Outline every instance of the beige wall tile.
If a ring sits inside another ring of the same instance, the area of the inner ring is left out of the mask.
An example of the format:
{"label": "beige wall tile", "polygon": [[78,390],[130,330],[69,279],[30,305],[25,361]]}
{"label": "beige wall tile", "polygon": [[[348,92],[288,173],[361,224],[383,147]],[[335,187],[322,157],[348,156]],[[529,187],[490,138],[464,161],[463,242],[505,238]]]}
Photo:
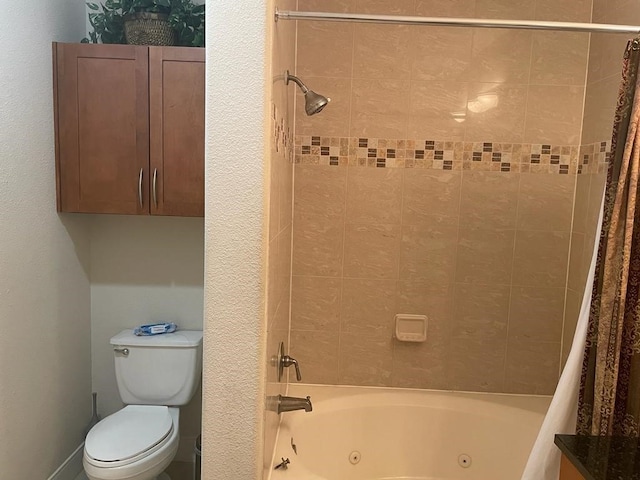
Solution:
{"label": "beige wall tile", "polygon": [[[474,33],[470,71],[471,78],[480,82],[515,83],[526,83],[529,77],[532,41],[533,33],[523,30],[476,29]],[[512,18],[523,18],[519,16]]]}
{"label": "beige wall tile", "polygon": [[275,158],[278,154],[272,148],[271,155],[270,185],[269,198],[269,233],[268,237],[270,241],[276,237],[280,230],[279,226],[280,224],[280,201],[281,179],[279,175],[281,172],[274,166]]}
{"label": "beige wall tile", "polygon": [[571,227],[572,206],[575,182],[575,177],[568,175],[549,175],[521,174],[518,210],[517,227],[520,230],[539,230],[568,232]]}
{"label": "beige wall tile", "polygon": [[507,351],[506,372],[505,391],[512,393],[521,393],[550,395],[554,392],[559,376],[560,342],[545,343],[536,341],[526,342],[516,341],[510,342]]}
{"label": "beige wall tile", "polygon": [[426,315],[429,323],[428,334],[438,338],[448,338],[452,319],[453,293],[453,285],[443,284],[436,280],[416,279],[414,280],[398,280],[396,288],[396,313]]}
{"label": "beige wall tile", "polygon": [[567,287],[576,291],[583,291],[586,283],[586,277],[588,273],[590,258],[587,260],[584,254],[585,244],[585,234],[575,232],[572,234],[571,243],[569,265],[569,271],[567,283]]}
{"label": "beige wall tile", "polygon": [[329,219],[342,220],[345,214],[346,184],[347,169],[333,166],[320,166],[296,165],[295,172],[295,215],[296,219],[312,216],[322,217]]}
{"label": "beige wall tile", "polygon": [[278,237],[278,248],[276,286],[276,294],[279,303],[282,303],[288,295],[290,291],[290,286],[292,266],[292,229],[289,225]]}
{"label": "beige wall tile", "polygon": [[604,80],[588,85],[585,101],[582,143],[585,144],[610,140],[612,136],[612,131],[620,79],[619,74],[605,78]]}
{"label": "beige wall tile", "polygon": [[[582,263],[586,270],[585,277],[589,275],[588,274],[594,252],[594,250],[599,248],[600,237],[596,238],[595,233],[591,234],[586,234],[585,239],[583,253],[583,258]],[[587,288],[591,289],[591,285]]]}
{"label": "beige wall tile", "polygon": [[415,0],[395,0],[391,1],[387,0],[356,0],[357,10],[360,13],[378,14],[399,15],[413,15],[415,8]]}
{"label": "beige wall tile", "polygon": [[535,17],[537,20],[552,21],[577,22],[589,22],[591,19],[592,0],[537,0],[536,3]]}
{"label": "beige wall tile", "polygon": [[279,227],[281,231],[292,224],[293,216],[293,164],[283,155],[281,159],[282,164],[280,169],[281,173],[279,190],[280,188],[279,203]]}
{"label": "beige wall tile", "polygon": [[412,343],[395,341],[394,346],[391,383],[393,387],[412,388],[446,389],[450,383],[447,374],[448,348],[448,339],[439,337],[435,338],[432,333],[428,333],[427,341],[423,343]]}
{"label": "beige wall tile", "polygon": [[592,0],[592,16],[591,21],[601,23],[606,23],[610,16],[611,4],[610,0]]}
{"label": "beige wall tile", "polygon": [[366,78],[393,79],[410,76],[411,71],[411,57],[406,54],[411,49],[411,27],[405,26],[370,24],[355,24],[353,59],[353,78]]}
{"label": "beige wall tile", "polygon": [[[339,332],[313,331],[291,331],[291,341],[289,354],[298,361],[301,372],[302,379],[305,383],[334,384],[338,384],[339,352]],[[320,356],[318,352],[323,352]]]}
{"label": "beige wall tile", "polygon": [[400,225],[379,224],[353,224],[347,223],[345,227],[345,243],[343,275],[347,277],[362,278],[373,278],[396,279],[398,275],[399,248],[401,236],[401,230]]}
{"label": "beige wall tile", "polygon": [[[623,58],[629,36],[630,35],[615,35],[609,34],[604,38],[605,46],[605,55],[603,56],[601,65],[603,78],[607,78],[610,76],[614,75],[619,78],[621,74]],[[625,24],[628,18],[624,20],[618,20],[613,23],[620,23]]]}
{"label": "beige wall tile", "polygon": [[533,36],[533,45],[531,63],[531,72],[530,83],[541,85],[573,85],[584,86],[585,82],[589,45],[589,34],[585,33],[559,32],[535,32]]}
{"label": "beige wall tile", "polygon": [[377,168],[368,168],[348,167],[347,179],[346,219],[348,223],[356,223],[395,224],[400,223],[401,213],[403,169]]}
{"label": "beige wall tile", "polygon": [[477,0],[476,7],[476,18],[523,19],[533,19],[535,10],[535,2],[524,0]]}
{"label": "beige wall tile", "polygon": [[574,208],[572,228],[572,232],[582,233],[586,233],[589,202],[589,195],[591,179],[591,175],[587,174],[577,175],[576,183],[576,187],[574,203]]}
{"label": "beige wall tile", "polygon": [[288,332],[290,323],[290,307],[291,295],[290,291],[286,291],[284,296],[282,300],[279,304],[277,309],[272,323],[269,327],[270,329]]}
{"label": "beige wall tile", "polygon": [[404,177],[402,208],[402,224],[407,225],[436,225],[457,226],[460,204],[461,172],[452,171],[421,169],[415,169]]}
{"label": "beige wall tile", "polygon": [[[410,53],[412,61],[412,80],[427,81],[467,81],[471,59],[473,30],[464,28],[459,29],[447,27],[427,27],[423,28],[413,27],[411,31],[411,46]],[[437,9],[426,16],[442,16],[442,10]]]}
{"label": "beige wall tile", "polygon": [[292,330],[340,331],[340,314],[342,283],[342,278],[294,276],[292,280],[291,325]]}
{"label": "beige wall tile", "polygon": [[529,89],[526,117],[525,142],[534,143],[548,143],[558,145],[575,145],[579,143],[582,118],[582,110],[584,98],[585,87],[568,86],[531,85]]}
{"label": "beige wall tile", "polygon": [[[295,73],[302,78],[303,82],[307,82],[306,77],[343,77],[352,75],[353,60],[354,24],[323,22],[305,22],[298,22],[298,37],[297,44],[298,52]],[[293,64],[288,69],[294,74]]]}
{"label": "beige wall tile", "polygon": [[323,109],[321,113],[311,116],[306,115],[304,97],[297,87],[296,118],[296,135],[333,136],[341,137],[346,136],[349,129],[351,93],[351,78],[319,77],[303,77],[305,84],[312,90],[327,97],[332,101]]}
{"label": "beige wall tile", "polygon": [[449,341],[451,333],[451,328],[453,297],[453,289],[451,285],[442,284],[438,281],[420,280],[403,280],[397,282],[396,313],[414,314],[427,316],[428,321],[426,342],[417,344],[395,341],[392,380],[393,386],[413,388],[448,388],[447,365],[449,354]]}
{"label": "beige wall tile", "polygon": [[562,335],[565,289],[561,287],[554,288],[541,286],[531,287],[519,287],[513,286],[511,294],[508,337],[510,341],[553,342],[560,342]]}
{"label": "beige wall tile", "polygon": [[482,338],[477,337],[463,338],[452,337],[448,367],[449,388],[454,390],[488,392],[499,392],[504,390],[504,375],[506,351],[506,337]]}
{"label": "beige wall tile", "polygon": [[297,220],[294,226],[293,269],[294,275],[331,276],[340,276],[342,271],[344,223],[340,221],[325,220],[316,216]]}
{"label": "beige wall tile", "polygon": [[479,110],[479,107],[471,107],[477,111],[467,110],[466,126],[465,141],[484,141],[518,143],[522,143],[524,136],[527,89],[526,85],[521,85],[490,83],[470,83],[468,98],[472,105],[481,105],[483,101],[489,104],[497,98],[497,105],[484,111]]}
{"label": "beige wall tile", "polygon": [[392,324],[395,313],[396,282],[392,280],[372,280],[350,279],[345,278],[343,282],[343,289],[341,311],[342,333],[349,332],[349,333],[375,336],[380,339],[391,339],[393,328]]}
{"label": "beige wall tile", "polygon": [[349,12],[356,13],[356,0],[298,0],[298,10],[303,11],[325,11],[347,13]]}
{"label": "beige wall tile", "polygon": [[459,233],[455,278],[456,282],[467,283],[492,284],[506,285],[510,283],[512,270],[515,233],[513,230],[487,230],[460,228]]}
{"label": "beige wall tile", "polygon": [[402,229],[402,238],[400,250],[399,279],[424,279],[438,282],[442,284],[448,284],[453,282],[455,269],[456,253],[455,247],[458,236],[458,227],[405,225]]}
{"label": "beige wall tile", "polygon": [[432,17],[462,17],[466,18],[473,17],[475,13],[476,0],[416,0],[416,15]]}
{"label": "beige wall tile", "polygon": [[279,301],[277,288],[278,284],[278,267],[279,263],[278,252],[278,237],[277,237],[270,241],[268,246],[267,269],[267,294],[266,298],[267,308],[267,325],[272,325]]}
{"label": "beige wall tile", "polygon": [[587,70],[587,83],[590,84],[600,81],[607,76],[603,70],[604,56],[608,54],[607,49],[608,41],[605,39],[610,35],[603,33],[594,33],[590,35],[589,52]]}
{"label": "beige wall tile", "polygon": [[595,234],[598,223],[600,213],[602,206],[602,200],[605,188],[606,180],[606,173],[601,173],[590,175],[590,181],[589,202],[587,216],[587,223],[585,231],[586,235]]}
{"label": "beige wall tile", "polygon": [[452,325],[452,335],[455,340],[472,338],[481,339],[506,339],[509,310],[509,302],[511,287],[507,285],[488,285],[456,284],[454,295],[454,311]]}
{"label": "beige wall tile", "polygon": [[369,79],[358,79],[353,82],[351,102],[351,112],[350,135],[356,137],[387,138],[406,138],[406,113],[409,107],[409,81],[404,79],[385,80]]}
{"label": "beige wall tile", "polygon": [[460,215],[460,224],[466,228],[496,229],[515,229],[520,174],[516,173],[471,171],[464,171],[462,181],[462,189]]}
{"label": "beige wall tile", "polygon": [[562,338],[562,356],[561,354],[562,365],[564,366],[571,350],[573,340],[580,312],[582,300],[582,293],[576,292],[568,288],[566,298],[566,307],[564,321],[564,326]]}
{"label": "beige wall tile", "polygon": [[569,253],[570,232],[525,231],[519,230],[516,233],[516,239],[514,255],[514,265],[512,281],[513,285],[528,286],[536,286],[545,285],[551,287],[565,287],[567,275],[567,265]]}
{"label": "beige wall tile", "polygon": [[390,386],[391,382],[393,347],[392,339],[365,335],[357,333],[342,333],[340,344],[340,360],[339,383],[349,385]]}
{"label": "beige wall tile", "polygon": [[413,81],[411,86],[410,95],[411,101],[409,109],[409,117],[407,123],[407,137],[414,139],[436,139],[460,141],[464,140],[464,123],[457,122],[453,114],[464,114],[466,110],[468,85],[464,83],[445,83],[425,81],[421,82]]}
{"label": "beige wall tile", "polygon": [[638,11],[638,4],[637,0],[613,0],[607,3],[606,14],[607,12],[606,21],[609,22],[635,25],[640,23],[640,14]]}

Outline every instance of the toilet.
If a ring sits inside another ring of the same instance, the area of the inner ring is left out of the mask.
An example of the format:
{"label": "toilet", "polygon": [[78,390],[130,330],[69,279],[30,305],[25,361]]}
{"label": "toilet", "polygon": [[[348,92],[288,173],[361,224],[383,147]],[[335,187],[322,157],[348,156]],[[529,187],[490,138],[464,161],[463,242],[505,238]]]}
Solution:
{"label": "toilet", "polygon": [[85,473],[90,480],[171,480],[163,472],[173,459],[178,449],[179,437],[179,406],[187,404],[193,396],[199,384],[202,368],[202,331],[179,330],[173,333],[150,336],[135,336],[132,330],[125,330],[111,338],[115,360],[115,370],[119,394],[126,407],[103,419],[92,428],[86,437],[83,458]]}

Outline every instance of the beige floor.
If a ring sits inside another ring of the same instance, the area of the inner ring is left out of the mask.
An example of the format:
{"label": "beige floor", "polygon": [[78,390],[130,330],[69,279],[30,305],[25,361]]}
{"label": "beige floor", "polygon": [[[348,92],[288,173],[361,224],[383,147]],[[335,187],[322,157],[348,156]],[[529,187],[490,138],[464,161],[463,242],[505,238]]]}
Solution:
{"label": "beige floor", "polygon": [[171,478],[171,480],[194,480],[194,464],[189,462],[172,462],[168,468],[167,468],[166,472]]}

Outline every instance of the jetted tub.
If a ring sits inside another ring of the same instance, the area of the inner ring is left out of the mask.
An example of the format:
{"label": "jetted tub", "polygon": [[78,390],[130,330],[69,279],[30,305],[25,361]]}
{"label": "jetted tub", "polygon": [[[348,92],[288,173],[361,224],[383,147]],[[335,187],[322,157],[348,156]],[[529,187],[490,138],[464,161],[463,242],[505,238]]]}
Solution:
{"label": "jetted tub", "polygon": [[299,397],[311,396],[313,412],[300,411],[283,413],[273,464],[277,465],[282,457],[290,459],[288,469],[272,470],[270,480],[519,480],[549,404],[552,397],[412,390],[360,387],[343,387],[308,385],[290,385],[289,395]]}

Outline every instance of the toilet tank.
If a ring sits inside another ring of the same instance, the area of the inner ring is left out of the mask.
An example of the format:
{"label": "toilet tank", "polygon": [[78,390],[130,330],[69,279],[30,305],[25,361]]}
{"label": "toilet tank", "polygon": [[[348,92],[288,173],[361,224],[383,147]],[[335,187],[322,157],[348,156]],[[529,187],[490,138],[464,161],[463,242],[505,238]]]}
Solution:
{"label": "toilet tank", "polygon": [[114,349],[116,378],[120,396],[125,404],[178,406],[187,404],[193,396],[199,384],[202,370],[202,331],[179,330],[173,333],[148,336],[135,336],[132,330],[125,330],[111,338],[110,342]]}

